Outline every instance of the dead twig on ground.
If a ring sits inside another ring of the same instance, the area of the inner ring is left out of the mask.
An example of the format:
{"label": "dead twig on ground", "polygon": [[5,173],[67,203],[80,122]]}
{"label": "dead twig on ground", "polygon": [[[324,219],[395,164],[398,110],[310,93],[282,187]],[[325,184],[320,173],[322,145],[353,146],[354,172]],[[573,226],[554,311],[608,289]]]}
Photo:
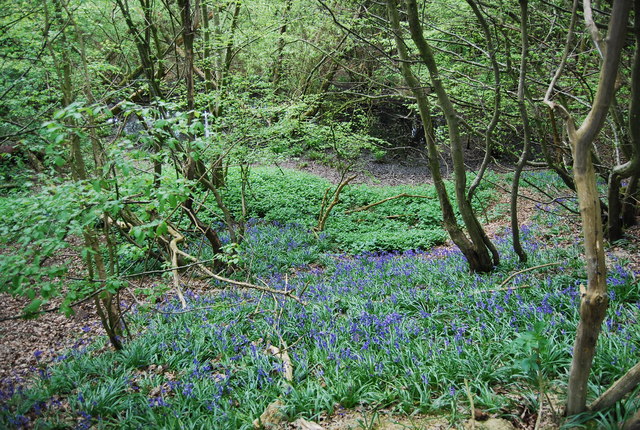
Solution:
{"label": "dead twig on ground", "polygon": [[498,289],[502,288],[503,287],[512,279],[518,275],[529,271],[550,266],[554,266],[562,264],[562,262],[551,262],[553,263],[548,263],[528,268],[515,272],[512,274],[501,283],[498,287]]}
{"label": "dead twig on ground", "polygon": [[406,193],[402,193],[395,196],[389,197],[373,203],[351,210],[345,211],[345,214],[349,214],[364,211],[376,206],[395,199],[402,198],[417,198],[432,199],[433,197],[426,196],[422,195],[415,195]]}

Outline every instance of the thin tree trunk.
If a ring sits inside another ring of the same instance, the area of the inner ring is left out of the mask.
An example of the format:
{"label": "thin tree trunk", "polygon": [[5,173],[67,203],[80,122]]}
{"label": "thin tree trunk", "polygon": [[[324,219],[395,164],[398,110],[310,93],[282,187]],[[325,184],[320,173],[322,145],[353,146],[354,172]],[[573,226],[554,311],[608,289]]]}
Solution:
{"label": "thin tree trunk", "polygon": [[[609,178],[608,201],[608,236],[610,241],[621,239],[623,235],[623,226],[634,219],[636,206],[634,199],[625,198],[630,194],[621,193],[621,181],[625,178],[640,175],[640,0],[634,0],[635,14],[634,31],[636,46],[632,68],[631,83],[631,91],[629,109],[629,116],[630,158],[628,162],[614,167]],[[623,217],[623,211],[626,216],[626,221]],[[628,216],[633,213],[633,217]],[[623,209],[626,203],[627,207]]]}
{"label": "thin tree trunk", "polygon": [[521,119],[523,122],[523,134],[524,146],[522,152],[515,169],[510,198],[511,224],[514,251],[518,255],[520,262],[527,262],[527,256],[522,246],[520,239],[520,228],[518,220],[517,205],[520,177],[523,169],[529,157],[531,134],[531,129],[525,101],[525,81],[527,70],[528,44],[528,5],[527,0],[520,0],[521,18],[521,44],[522,48],[520,70],[518,84],[518,103]]}
{"label": "thin tree trunk", "polygon": [[203,57],[205,64],[203,67],[203,71],[205,75],[205,89],[207,92],[213,90],[213,78],[211,64],[211,42],[209,22],[209,14],[206,1],[202,1],[201,8],[202,21]]}
{"label": "thin tree trunk", "polygon": [[563,52],[560,63],[545,94],[544,101],[549,107],[549,115],[553,136],[553,140],[555,153],[553,155],[549,149],[547,143],[543,140],[542,146],[543,154],[547,163],[552,170],[556,172],[568,188],[575,190],[575,184],[570,175],[564,167],[560,165],[561,159],[560,148],[562,144],[562,140],[558,131],[555,112],[555,103],[551,101],[552,95],[557,82],[564,71],[565,66],[572,49],[572,44],[575,26],[577,19],[577,11],[579,0],[573,0],[571,14],[571,18]]}
{"label": "thin tree trunk", "polygon": [[484,262],[478,255],[472,243],[459,226],[440,171],[439,154],[435,141],[431,119],[429,102],[421,84],[411,70],[409,55],[401,34],[400,20],[397,8],[396,0],[387,0],[387,8],[389,20],[396,44],[399,56],[400,70],[405,81],[411,90],[416,100],[424,129],[430,167],[441,208],[445,228],[452,240],[460,249],[465,256],[472,270],[479,270],[484,268]]}
{"label": "thin tree trunk", "polygon": [[283,22],[280,28],[278,41],[277,42],[276,54],[272,72],[272,79],[271,79],[274,89],[277,90],[279,84],[282,76],[284,56],[285,36],[287,29],[289,17],[289,13],[292,5],[292,0],[286,0],[285,7],[282,17]]}
{"label": "thin tree trunk", "polygon": [[194,92],[194,82],[193,78],[194,66],[193,50],[194,34],[191,12],[191,5],[190,0],[178,0],[178,5],[180,9],[182,24],[182,35],[184,44],[185,60],[185,77],[187,108],[189,111],[189,124],[193,118],[193,111],[195,107]]}
{"label": "thin tree trunk", "polygon": [[[187,107],[189,111],[188,118],[189,124],[193,121],[195,106],[193,72],[194,74],[193,54],[194,28],[191,13],[191,4],[190,0],[177,0],[180,10],[182,29],[182,35],[184,43],[185,53],[185,83],[187,91]],[[208,225],[201,221],[193,207],[193,197],[191,192],[182,206],[193,224],[203,233],[210,243],[214,254],[219,254],[222,249],[222,244],[216,232]],[[186,151],[187,151],[184,170],[187,180],[203,182],[207,181],[206,174],[203,163],[199,161],[194,157],[192,143],[193,136],[189,134],[189,140]]]}
{"label": "thin tree trunk", "polygon": [[493,114],[490,122],[485,131],[485,154],[481,165],[476,176],[467,193],[468,200],[472,201],[475,191],[480,184],[491,159],[493,144],[493,133],[499,121],[502,91],[499,65],[496,58],[496,49],[493,43],[493,38],[489,26],[484,17],[475,0],[467,0],[475,15],[483,31],[486,41],[488,53],[494,78],[495,88]]}
{"label": "thin tree trunk", "polygon": [[596,176],[592,160],[592,144],[603,125],[609,108],[613,99],[621,52],[625,42],[627,20],[631,4],[631,0],[615,0],[611,13],[607,47],[601,71],[596,95],[591,109],[581,126],[577,130],[573,118],[566,108],[551,101],[550,96],[559,72],[554,78],[545,97],[545,101],[550,108],[560,110],[565,115],[568,135],[573,154],[573,169],[581,216],[584,239],[587,277],[587,287],[581,290],[580,318],[573,350],[573,355],[568,385],[567,404],[566,414],[571,415],[583,412],[586,408],[588,379],[602,322],[605,316],[608,303],[602,221],[599,195],[596,184]]}
{"label": "thin tree trunk", "polygon": [[423,62],[427,67],[430,77],[448,126],[451,151],[455,180],[455,190],[457,205],[468,233],[472,246],[471,252],[475,255],[475,264],[470,266],[471,270],[481,272],[489,272],[499,264],[499,256],[495,247],[488,238],[476,217],[466,193],[466,172],[464,164],[463,147],[459,131],[459,123],[457,113],[447,94],[441,79],[431,48],[425,39],[419,19],[419,15],[416,0],[406,0],[407,14],[411,36]]}
{"label": "thin tree trunk", "polygon": [[[95,298],[96,308],[104,328],[114,348],[121,349],[122,321],[119,307],[112,293],[108,291],[103,291]],[[69,52],[69,46],[64,27],[67,22],[73,22],[70,16],[68,20],[63,20],[63,11],[66,7],[61,0],[53,0],[54,10],[56,19],[62,27],[60,34],[61,50],[61,87],[63,95],[62,106],[67,108],[74,100],[72,81],[72,68]],[[85,247],[91,251],[87,253],[86,259],[88,274],[90,279],[94,278],[94,265],[100,279],[107,280],[108,274],[102,256],[97,234],[94,228],[90,226],[84,230]],[[72,159],[71,168],[73,178],[78,181],[84,181],[90,177],[82,154],[79,136],[75,133],[71,133],[70,150]],[[70,128],[74,128],[76,125],[73,119],[69,119],[67,123]]]}

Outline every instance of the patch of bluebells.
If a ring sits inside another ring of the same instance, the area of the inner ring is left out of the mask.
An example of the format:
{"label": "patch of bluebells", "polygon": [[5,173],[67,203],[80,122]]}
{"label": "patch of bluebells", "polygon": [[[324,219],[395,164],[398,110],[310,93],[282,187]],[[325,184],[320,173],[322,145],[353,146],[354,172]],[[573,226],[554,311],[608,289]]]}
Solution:
{"label": "patch of bluebells", "polygon": [[[533,265],[554,261],[567,261],[560,269],[550,270],[543,278],[537,270],[516,275],[503,289],[496,289],[510,273],[521,266],[511,254],[509,232],[497,239],[506,269],[483,275],[469,273],[465,259],[457,249],[443,248],[426,251],[364,253],[356,256],[336,255],[326,258],[327,266],[303,271],[295,277],[286,277],[275,268],[281,266],[268,256],[262,277],[274,288],[296,290],[307,303],[306,307],[280,297],[264,301],[259,292],[228,289],[211,296],[186,293],[189,308],[211,307],[197,312],[169,314],[181,310],[180,304],[167,296],[156,307],[163,312],[138,317],[149,327],[157,357],[179,373],[180,380],[167,381],[169,391],[147,399],[145,407],[169,409],[184,414],[206,410],[219,427],[232,428],[239,416],[237,398],[259,411],[278,396],[294,398],[309,389],[320,390],[334,402],[340,401],[340,387],[364,385],[388,393],[388,381],[412,388],[408,404],[459,396],[465,379],[474,380],[478,375],[477,363],[491,363],[492,369],[482,369],[483,384],[503,383],[504,374],[492,370],[512,366],[516,357],[508,352],[520,333],[533,329],[536,322],[544,322],[544,335],[559,345],[563,360],[546,371],[549,378],[564,377],[569,360],[579,301],[579,285],[584,282],[582,269],[570,266],[571,255],[562,250],[541,248],[532,228],[522,228],[522,239]],[[602,336],[618,345],[617,354],[629,358],[637,354],[640,336],[632,327],[637,323],[640,301],[623,301],[621,292],[632,284],[632,275],[620,264],[610,269],[611,305]],[[288,344],[294,370],[294,385],[283,384],[284,365],[280,359],[264,352],[268,344],[280,345],[280,338]],[[279,247],[273,255],[307,246],[276,223],[267,226],[273,232],[284,232],[268,246]],[[261,223],[248,223],[249,240],[264,241],[269,236]],[[600,366],[615,361],[610,356],[595,365]],[[144,393],[144,387],[136,385],[135,393]]]}
{"label": "patch of bluebells", "polygon": [[152,408],[162,408],[169,407],[170,405],[164,398],[164,397],[160,395],[158,396],[150,397],[148,400],[148,406]]}
{"label": "patch of bluebells", "polygon": [[93,416],[84,411],[80,411],[79,413],[80,421],[76,427],[77,429],[86,430],[90,429],[92,425],[93,420]]}
{"label": "patch of bluebells", "polygon": [[28,428],[31,422],[30,418],[24,415],[20,414],[13,416],[8,419],[9,424],[15,428],[19,429],[24,428]]}
{"label": "patch of bluebells", "polygon": [[251,266],[253,273],[259,276],[275,276],[292,268],[300,268],[318,259],[321,252],[326,251],[328,244],[325,233],[321,233],[317,239],[307,227],[294,223],[283,224],[276,221],[266,222],[253,219],[247,222],[243,241],[240,246],[239,253],[241,259]]}

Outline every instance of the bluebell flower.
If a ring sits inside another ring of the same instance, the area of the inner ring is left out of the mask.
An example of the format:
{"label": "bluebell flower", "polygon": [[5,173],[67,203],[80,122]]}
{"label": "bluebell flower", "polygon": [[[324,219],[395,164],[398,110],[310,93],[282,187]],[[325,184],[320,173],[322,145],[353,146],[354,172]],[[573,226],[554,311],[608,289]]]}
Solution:
{"label": "bluebell flower", "polygon": [[158,397],[153,397],[149,398],[149,402],[148,403],[151,408],[160,407],[168,407],[169,405],[162,396],[156,396]]}

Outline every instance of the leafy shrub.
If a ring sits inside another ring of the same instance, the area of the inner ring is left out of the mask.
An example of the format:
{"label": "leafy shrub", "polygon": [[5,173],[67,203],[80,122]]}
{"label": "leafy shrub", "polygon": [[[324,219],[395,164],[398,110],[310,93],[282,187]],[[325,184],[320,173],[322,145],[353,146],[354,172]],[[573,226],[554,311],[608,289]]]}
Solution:
{"label": "leafy shrub", "polygon": [[[337,249],[353,252],[384,250],[426,249],[444,242],[448,236],[442,227],[442,217],[435,191],[431,185],[414,186],[376,187],[364,185],[346,186],[341,195],[339,204],[335,207],[326,224],[326,235]],[[278,222],[282,224],[295,223],[307,229],[314,228],[325,192],[328,188],[331,193],[336,187],[326,180],[307,173],[284,169],[255,167],[251,169],[247,191],[247,205],[248,217]],[[236,169],[230,169],[224,196],[228,206],[238,217],[241,213],[240,172]],[[485,188],[480,188],[474,201],[475,209],[482,209],[481,201],[486,205],[493,193]],[[369,209],[348,213],[353,210],[401,194],[406,194],[419,197],[404,197],[392,199]]]}

